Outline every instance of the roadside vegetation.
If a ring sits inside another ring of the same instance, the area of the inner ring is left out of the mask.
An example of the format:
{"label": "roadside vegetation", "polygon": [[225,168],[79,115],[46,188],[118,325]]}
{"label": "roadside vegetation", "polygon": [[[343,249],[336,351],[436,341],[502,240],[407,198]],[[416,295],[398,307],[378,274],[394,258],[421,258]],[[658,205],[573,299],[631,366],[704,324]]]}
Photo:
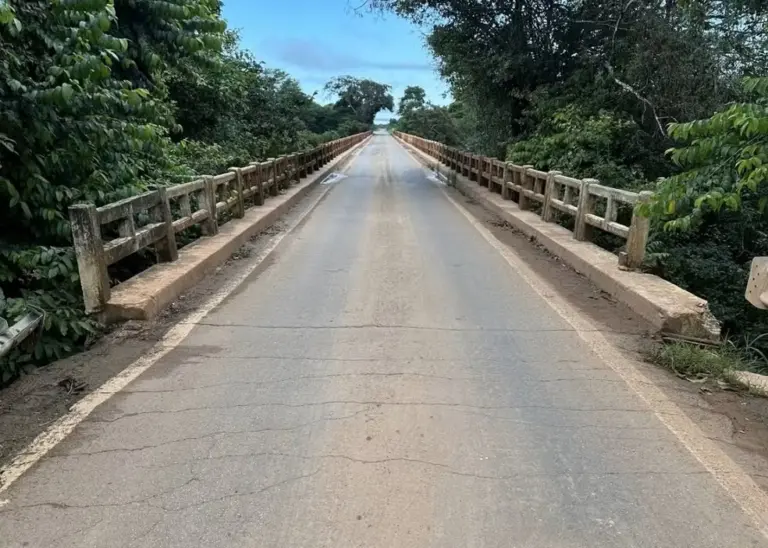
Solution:
{"label": "roadside vegetation", "polygon": [[746,372],[768,375],[768,361],[763,353],[749,344],[745,346],[737,346],[731,341],[726,341],[717,346],[704,346],[687,343],[673,342],[655,346],[649,353],[647,357],[649,361],[670,371],[680,378],[689,382],[702,385],[702,390],[707,391],[712,386],[730,390],[745,387],[756,395],[768,396],[764,391],[741,379],[739,373]]}
{"label": "roadside vegetation", "polygon": [[[58,358],[77,350],[98,335],[98,326],[84,314],[68,219],[68,206],[81,200],[100,205],[162,185],[175,184],[199,174],[219,173],[233,166],[302,149],[370,129],[377,111],[391,107],[392,98],[386,85],[345,75],[332,80],[320,94],[333,102],[325,106],[302,91],[297,82],[284,72],[264,66],[255,55],[241,49],[237,32],[228,29],[221,17],[221,0],[0,0],[0,281],[0,315],[11,323],[32,308],[46,313],[42,336],[34,338],[33,344],[13,351],[0,365],[0,386],[15,377],[22,369]],[[115,283],[133,272],[130,262],[110,271]],[[151,262],[151,256],[131,259]]]}
{"label": "roadside vegetation", "polygon": [[421,90],[410,88],[401,100],[396,129],[545,170],[555,169],[580,177],[593,177],[615,188],[656,190],[655,199],[644,212],[653,219],[647,269],[708,300],[713,313],[722,321],[725,337],[742,349],[750,339],[764,356],[768,350],[768,313],[752,308],[743,297],[752,257],[768,255],[768,78],[768,5],[762,2],[688,0],[684,2],[580,1],[515,0],[507,2],[467,2],[460,0],[371,0],[370,9],[391,11],[422,25],[442,76],[449,82],[454,102],[444,107],[426,104]]}

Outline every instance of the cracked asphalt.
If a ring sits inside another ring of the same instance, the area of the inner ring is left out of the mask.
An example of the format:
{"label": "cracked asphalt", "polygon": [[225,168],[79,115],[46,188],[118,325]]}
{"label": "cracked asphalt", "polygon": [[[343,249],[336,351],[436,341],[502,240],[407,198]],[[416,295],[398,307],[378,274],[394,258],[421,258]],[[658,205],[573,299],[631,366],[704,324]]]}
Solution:
{"label": "cracked asphalt", "polygon": [[511,268],[389,136],[376,136],[309,218],[280,245],[270,263],[195,327],[189,337],[123,391],[107,401],[6,492],[7,503],[0,507],[0,547],[364,547],[497,547],[556,548],[589,547],[764,547],[764,538],[710,474],[611,369],[600,361],[572,328]]}

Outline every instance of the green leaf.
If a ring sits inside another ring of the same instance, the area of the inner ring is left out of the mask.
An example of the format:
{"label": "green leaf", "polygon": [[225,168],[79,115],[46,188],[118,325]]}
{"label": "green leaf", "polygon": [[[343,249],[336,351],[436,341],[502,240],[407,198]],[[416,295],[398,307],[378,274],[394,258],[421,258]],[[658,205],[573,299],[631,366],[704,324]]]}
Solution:
{"label": "green leaf", "polygon": [[74,93],[73,87],[67,83],[61,84],[61,95],[64,101],[69,102],[72,97]]}

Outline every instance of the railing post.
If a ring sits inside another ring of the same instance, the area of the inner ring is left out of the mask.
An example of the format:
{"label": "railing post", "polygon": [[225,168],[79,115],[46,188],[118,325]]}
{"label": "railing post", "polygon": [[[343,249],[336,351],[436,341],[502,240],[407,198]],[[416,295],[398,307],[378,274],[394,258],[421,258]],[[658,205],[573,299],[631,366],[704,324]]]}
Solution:
{"label": "railing post", "polygon": [[553,210],[551,206],[552,193],[555,191],[555,177],[562,174],[558,171],[549,171],[546,180],[546,186],[544,194],[544,200],[542,210],[542,219],[546,222],[551,222],[553,218]]}
{"label": "railing post", "polygon": [[109,280],[102,242],[100,225],[96,208],[93,204],[77,204],[69,207],[69,215],[71,223],[74,245],[86,312],[90,314],[96,312],[101,311],[110,298],[110,291]]}
{"label": "railing post", "polygon": [[281,183],[279,189],[283,190],[287,189],[290,185],[291,175],[291,165],[289,156],[281,156],[278,160],[278,164],[281,171],[280,178]]}
{"label": "railing post", "polygon": [[[291,180],[296,183],[300,182],[300,178],[299,157],[298,153],[293,153],[288,157],[290,158],[291,174]],[[291,184],[289,180],[289,186]]]}
{"label": "railing post", "polygon": [[150,211],[153,221],[164,224],[165,228],[165,237],[157,242],[156,241],[155,248],[158,262],[172,262],[178,260],[178,254],[177,245],[171,210],[166,188],[162,187],[157,190],[159,200],[159,204]]}
{"label": "railing post", "polygon": [[510,200],[510,190],[508,184],[512,180],[512,176],[513,172],[511,162],[505,162],[504,167],[501,196],[505,200]]}
{"label": "railing post", "polygon": [[643,191],[639,194],[637,203],[633,213],[629,230],[626,247],[626,260],[624,266],[631,268],[637,268],[642,265],[645,255],[650,226],[650,218],[638,215],[637,210],[638,207],[649,202],[652,196],[652,192],[648,191]]}
{"label": "railing post", "polygon": [[586,241],[591,239],[591,234],[590,226],[586,223],[587,214],[591,213],[592,204],[593,202],[589,192],[589,188],[591,184],[596,184],[599,182],[594,179],[584,179],[581,184],[578,209],[576,216],[574,232],[574,238],[581,241]]}
{"label": "railing post", "polygon": [[216,208],[217,201],[214,180],[213,176],[204,176],[205,186],[205,197],[209,214],[208,218],[201,224],[202,233],[207,236],[212,236],[218,233],[217,206]]}
{"label": "railing post", "polygon": [[529,165],[523,165],[521,174],[520,185],[519,201],[518,203],[521,210],[526,210],[530,208],[530,199],[523,192],[527,189],[528,181],[528,170],[533,168],[535,166]]}
{"label": "railing post", "polygon": [[303,178],[307,176],[307,151],[302,151],[299,155],[299,173],[298,177],[299,181]]}
{"label": "railing post", "polygon": [[296,157],[295,153],[287,155],[286,164],[286,175],[285,188],[288,189],[291,185],[295,183],[296,179],[297,170],[296,163]]}
{"label": "railing post", "polygon": [[256,184],[252,186],[256,187],[255,191],[254,200],[255,205],[260,206],[264,204],[263,174],[263,166],[261,162],[252,162],[250,165],[254,167],[253,176],[255,179]]}
{"label": "railing post", "polygon": [[278,184],[277,167],[277,159],[273,158],[268,158],[268,175],[267,180],[271,182],[269,188],[270,195],[275,196],[279,194]]}
{"label": "railing post", "polygon": [[308,152],[306,166],[306,171],[307,175],[312,174],[315,170],[315,163],[319,148],[313,148]]}
{"label": "railing post", "polygon": [[243,177],[241,168],[230,168],[229,171],[235,174],[234,184],[237,195],[237,206],[233,215],[237,218],[243,218],[245,214],[244,192],[243,194],[244,186]]}

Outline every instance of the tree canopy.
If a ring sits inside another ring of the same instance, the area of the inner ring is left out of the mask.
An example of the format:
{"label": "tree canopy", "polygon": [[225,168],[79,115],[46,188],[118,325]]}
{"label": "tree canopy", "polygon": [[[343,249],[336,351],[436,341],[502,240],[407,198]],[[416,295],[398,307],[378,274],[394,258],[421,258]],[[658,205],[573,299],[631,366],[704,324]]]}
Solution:
{"label": "tree canopy", "polygon": [[369,125],[373,124],[376,114],[383,110],[394,111],[394,100],[391,94],[391,86],[366,79],[362,79],[351,76],[340,76],[329,81],[324,88],[329,96],[338,98],[335,107],[341,111],[350,111],[359,122]]}

